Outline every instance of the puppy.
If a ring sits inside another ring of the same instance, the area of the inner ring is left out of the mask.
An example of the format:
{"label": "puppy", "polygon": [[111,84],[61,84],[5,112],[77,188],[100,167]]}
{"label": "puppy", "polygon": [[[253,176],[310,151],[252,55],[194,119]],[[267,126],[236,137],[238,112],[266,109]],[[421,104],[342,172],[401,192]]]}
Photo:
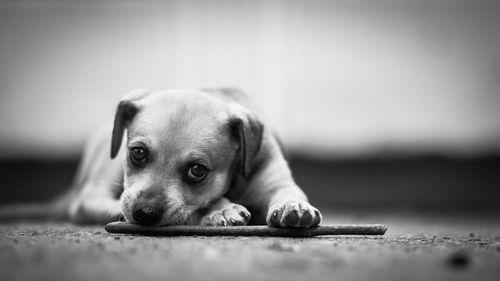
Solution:
{"label": "puppy", "polygon": [[266,224],[277,227],[297,227],[306,228],[316,226],[321,222],[321,213],[309,203],[306,196],[294,181],[281,147],[273,129],[262,117],[246,95],[234,89],[205,89],[201,90],[172,90],[161,92],[150,92],[146,90],[134,90],[119,101],[114,120],[97,131],[87,143],[73,187],[66,195],[51,205],[50,217],[62,213],[76,223],[105,223],[121,219],[146,226],[193,224],[216,226],[258,224]]}

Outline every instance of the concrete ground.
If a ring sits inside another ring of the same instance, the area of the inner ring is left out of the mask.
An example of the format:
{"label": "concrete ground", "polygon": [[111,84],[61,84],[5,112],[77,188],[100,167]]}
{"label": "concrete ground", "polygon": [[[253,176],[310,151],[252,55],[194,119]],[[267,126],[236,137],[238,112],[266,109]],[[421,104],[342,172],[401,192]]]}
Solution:
{"label": "concrete ground", "polygon": [[107,234],[100,226],[75,226],[68,224],[40,223],[24,223],[0,225],[0,280],[10,281],[21,280],[121,280],[274,280],[479,280],[500,280],[500,221],[496,215],[482,216],[394,214],[358,214],[333,212],[325,215],[324,224],[341,223],[387,223],[390,230],[383,236],[328,236],[304,239],[243,237],[149,237]]}

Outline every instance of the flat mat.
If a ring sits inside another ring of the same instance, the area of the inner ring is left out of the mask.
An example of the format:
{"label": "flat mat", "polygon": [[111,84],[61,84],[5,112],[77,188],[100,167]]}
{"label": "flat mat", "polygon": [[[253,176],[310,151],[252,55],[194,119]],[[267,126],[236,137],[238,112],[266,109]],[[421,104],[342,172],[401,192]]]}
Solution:
{"label": "flat mat", "polygon": [[106,225],[105,230],[110,233],[137,234],[151,236],[262,236],[285,237],[311,237],[325,235],[382,235],[387,231],[387,226],[382,224],[353,224],[331,225],[323,225],[316,227],[307,229],[295,228],[279,228],[262,225],[246,226],[217,226],[219,227],[207,226],[186,225],[178,226],[142,226],[135,224],[120,222],[114,222]]}

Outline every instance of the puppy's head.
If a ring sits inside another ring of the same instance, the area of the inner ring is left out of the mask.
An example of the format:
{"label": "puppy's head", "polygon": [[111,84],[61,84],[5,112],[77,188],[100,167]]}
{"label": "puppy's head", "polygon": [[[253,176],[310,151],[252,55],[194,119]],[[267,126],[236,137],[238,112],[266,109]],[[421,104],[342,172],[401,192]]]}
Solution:
{"label": "puppy's head", "polygon": [[121,197],[122,210],[126,220],[145,225],[169,225],[184,224],[194,212],[207,206],[212,202],[225,194],[235,173],[240,172],[246,177],[250,171],[252,164],[259,150],[263,133],[263,127],[249,112],[234,104],[229,104],[203,92],[182,90],[173,90],[168,92],[149,93],[145,91],[136,91],[122,99],[117,108],[112,136],[111,158],[116,157],[120,149],[124,133],[127,132],[126,144],[121,153],[125,153],[125,166],[124,191]]}

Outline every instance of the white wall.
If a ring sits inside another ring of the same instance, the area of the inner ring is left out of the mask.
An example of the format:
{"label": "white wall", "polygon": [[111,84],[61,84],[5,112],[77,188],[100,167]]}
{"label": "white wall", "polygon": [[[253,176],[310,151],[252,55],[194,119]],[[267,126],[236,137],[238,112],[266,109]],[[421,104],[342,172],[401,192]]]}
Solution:
{"label": "white wall", "polygon": [[500,7],[496,1],[422,1],[400,0],[346,1],[124,1],[18,1],[0,1],[0,144],[4,149],[2,156],[30,154],[62,155],[78,153],[86,136],[113,113],[116,101],[129,89],[143,87],[158,90],[172,88],[229,85],[238,87],[252,94],[278,128],[285,142],[293,149],[323,154],[356,154],[381,150],[420,151],[436,150],[448,152],[469,153],[500,148]]}

